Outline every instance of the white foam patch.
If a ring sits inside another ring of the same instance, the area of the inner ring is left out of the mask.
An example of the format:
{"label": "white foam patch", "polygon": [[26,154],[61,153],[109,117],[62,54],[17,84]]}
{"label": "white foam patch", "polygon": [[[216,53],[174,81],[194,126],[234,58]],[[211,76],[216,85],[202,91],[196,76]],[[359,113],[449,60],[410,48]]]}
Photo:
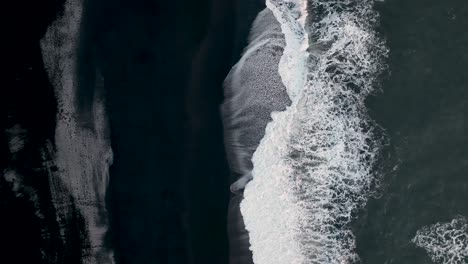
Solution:
{"label": "white foam patch", "polygon": [[11,190],[15,195],[17,197],[26,197],[29,201],[34,206],[35,212],[36,217],[43,220],[44,216],[40,210],[40,201],[39,197],[34,189],[28,185],[24,184],[24,177],[15,170],[10,168],[3,171],[3,176],[6,182],[11,183]]}
{"label": "white foam patch", "polygon": [[[78,0],[68,0],[65,5],[63,16],[57,19],[49,28],[41,43],[43,58],[51,80],[54,84],[58,103],[58,111],[55,144],[57,149],[55,163],[58,168],[58,173],[50,173],[51,191],[53,199],[58,215],[68,216],[69,199],[60,185],[63,184],[73,197],[78,209],[84,217],[91,246],[91,252],[83,252],[83,263],[114,263],[113,253],[103,246],[103,239],[107,229],[105,198],[106,189],[108,185],[109,175],[108,169],[112,162],[113,156],[108,137],[108,125],[103,100],[97,96],[94,98],[92,120],[94,131],[80,126],[77,120],[78,111],[75,107],[76,74],[76,55],[82,11],[82,2]],[[59,183],[56,179],[61,179]]]}
{"label": "white foam patch", "polygon": [[23,184],[23,177],[16,173],[16,171],[12,170],[8,169],[10,170],[5,170],[3,176],[5,180],[11,184],[12,184],[12,190],[16,195],[17,196],[22,196],[22,195],[19,191],[21,187]]}
{"label": "white foam patch", "polygon": [[21,128],[22,127],[18,124],[6,130],[6,132],[8,139],[8,146],[11,154],[15,154],[17,153],[24,148],[25,143],[26,139],[26,133],[27,131]]}
{"label": "white foam patch", "polygon": [[416,236],[411,240],[419,247],[424,248],[434,262],[442,264],[464,264],[468,263],[468,226],[467,219],[464,217],[460,216],[447,223],[437,223],[433,225],[424,227],[416,232]]}
{"label": "white foam patch", "polygon": [[281,25],[282,31],[285,37],[286,44],[279,66],[279,73],[290,97],[292,101],[304,86],[305,84],[307,71],[305,51],[308,46],[307,37],[307,33],[304,29],[306,13],[306,1],[294,0],[273,0],[271,1],[266,1],[266,5],[273,13]]}
{"label": "white foam patch", "polygon": [[[367,115],[364,100],[373,91],[376,78],[383,68],[382,60],[388,52],[373,30],[377,15],[372,8],[373,1],[311,1],[305,6],[306,1],[291,1],[271,0],[266,3],[281,24],[287,44],[279,66],[279,71],[293,104],[284,111],[272,113],[273,121],[268,124],[265,135],[253,156],[253,180],[246,185],[241,210],[249,234],[254,263],[259,264],[311,264],[334,264],[351,263],[359,258],[355,253],[355,240],[349,226],[355,212],[365,204],[371,192],[375,179],[373,168],[379,151],[380,141],[376,135],[374,125]],[[304,19],[306,9],[315,13]]]}

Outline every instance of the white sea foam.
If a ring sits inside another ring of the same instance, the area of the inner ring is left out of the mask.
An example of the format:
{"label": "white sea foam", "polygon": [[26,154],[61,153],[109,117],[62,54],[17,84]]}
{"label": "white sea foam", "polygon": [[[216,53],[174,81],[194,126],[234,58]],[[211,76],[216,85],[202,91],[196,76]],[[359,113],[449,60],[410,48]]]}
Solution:
{"label": "white sea foam", "polygon": [[424,227],[416,232],[416,236],[411,240],[419,247],[424,248],[434,262],[444,264],[464,264],[468,263],[468,223],[465,217],[460,216],[447,223],[437,223],[433,225]]}
{"label": "white sea foam", "polygon": [[382,60],[386,54],[386,49],[373,30],[377,15],[370,0],[328,1],[293,1],[271,0],[266,2],[280,23],[286,39],[286,46],[278,69],[293,104],[284,111],[272,113],[272,121],[267,126],[265,135],[253,156],[253,180],[246,185],[241,210],[249,235],[255,264],[351,263],[359,257],[354,253],[355,241],[349,225],[355,212],[365,204],[375,182],[373,170],[380,144],[372,122],[367,116],[364,100],[373,91],[376,78],[382,69]]}
{"label": "white sea foam", "polygon": [[[63,16],[59,17],[49,28],[41,43],[44,62],[49,74],[50,79],[54,84],[58,105],[57,123],[55,141],[56,150],[54,163],[58,168],[58,172],[50,172],[51,193],[59,220],[70,216],[69,194],[73,198],[86,223],[86,230],[90,244],[90,251],[83,252],[83,263],[113,263],[113,253],[103,246],[104,235],[107,230],[105,196],[109,175],[108,169],[112,162],[113,156],[108,137],[108,128],[103,99],[96,95],[93,102],[93,113],[88,121],[93,123],[93,130],[82,127],[77,120],[79,113],[75,105],[75,95],[77,87],[76,64],[76,58],[82,12],[82,0],[69,0],[65,3]],[[53,153],[50,146],[46,153]],[[98,75],[98,79],[103,77]]]}

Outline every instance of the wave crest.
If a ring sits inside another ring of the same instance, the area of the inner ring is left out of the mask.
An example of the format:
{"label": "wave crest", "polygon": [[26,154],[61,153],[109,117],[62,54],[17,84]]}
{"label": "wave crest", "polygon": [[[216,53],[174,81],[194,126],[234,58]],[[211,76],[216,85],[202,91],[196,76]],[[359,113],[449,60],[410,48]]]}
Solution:
{"label": "wave crest", "polygon": [[[268,1],[267,5],[282,25],[287,44],[279,66],[279,71],[293,104],[284,111],[272,113],[273,121],[268,124],[265,135],[253,156],[253,179],[246,187],[241,209],[249,235],[255,263],[351,263],[359,257],[354,253],[355,241],[349,226],[354,213],[365,204],[375,182],[373,168],[378,155],[381,143],[375,133],[376,127],[368,117],[364,103],[365,98],[375,90],[376,78],[384,67],[382,61],[386,54],[386,48],[374,31],[377,14],[372,8],[372,1],[309,1],[305,7],[305,1]],[[294,74],[300,74],[301,78],[295,79]]]}

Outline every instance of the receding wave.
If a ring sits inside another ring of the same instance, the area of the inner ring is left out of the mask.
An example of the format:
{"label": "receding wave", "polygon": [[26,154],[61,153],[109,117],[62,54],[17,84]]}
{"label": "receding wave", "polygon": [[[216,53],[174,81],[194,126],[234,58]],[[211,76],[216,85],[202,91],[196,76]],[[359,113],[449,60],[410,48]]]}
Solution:
{"label": "receding wave", "polygon": [[387,52],[383,43],[376,35],[374,28],[378,17],[373,8],[373,1],[291,1],[270,0],[267,5],[281,25],[286,44],[279,66],[279,73],[292,104],[284,111],[271,113],[272,120],[266,127],[265,134],[253,156],[252,180],[246,185],[241,210],[249,235],[254,262],[258,264],[291,263],[350,263],[357,260],[354,237],[349,226],[355,212],[365,204],[373,188],[376,179],[374,169],[381,143],[376,131],[376,127],[368,117],[364,101],[375,89],[376,79],[383,68],[383,59]]}
{"label": "receding wave", "polygon": [[245,184],[251,179],[251,171],[253,167],[251,160],[253,154],[264,134],[265,127],[271,120],[270,115],[271,111],[283,111],[291,102],[281,81],[278,71],[278,65],[282,55],[285,44],[284,37],[281,31],[280,25],[269,9],[264,9],[257,16],[253,24],[249,37],[249,43],[239,61],[232,69],[224,82],[225,94],[225,100],[222,106],[223,121],[225,133],[225,143],[229,161],[232,171],[243,176],[231,186],[231,190],[236,192],[244,188]]}
{"label": "receding wave", "polygon": [[271,120],[270,115],[272,111],[283,111],[291,102],[278,72],[278,65],[283,53],[285,42],[280,26],[270,9],[264,8],[257,16],[252,26],[249,37],[249,44],[245,49],[240,60],[232,69],[224,82],[225,100],[221,106],[225,136],[225,144],[230,167],[233,172],[231,191],[236,194],[231,197],[228,214],[228,229],[231,264],[243,264],[252,263],[252,254],[249,248],[249,241],[248,234],[245,228],[239,205],[242,200],[241,195],[246,184],[252,177],[251,173],[253,166],[251,159],[254,152],[264,135],[265,127]]}
{"label": "receding wave", "polygon": [[416,236],[411,240],[419,247],[424,248],[434,262],[444,264],[463,264],[468,263],[468,223],[465,217],[460,216],[447,223],[437,223],[433,225],[424,227],[417,231]]}

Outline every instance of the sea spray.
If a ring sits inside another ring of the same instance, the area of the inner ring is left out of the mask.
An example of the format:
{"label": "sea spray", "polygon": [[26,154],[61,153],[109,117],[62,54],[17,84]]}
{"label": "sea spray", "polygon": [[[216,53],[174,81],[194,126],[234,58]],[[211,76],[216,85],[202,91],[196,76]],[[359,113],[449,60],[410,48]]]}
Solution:
{"label": "sea spray", "polygon": [[375,182],[374,165],[378,155],[381,143],[375,132],[375,126],[366,113],[365,98],[375,90],[376,79],[383,68],[383,60],[387,50],[374,31],[377,14],[372,8],[373,1],[271,1],[266,2],[279,22],[286,39],[286,46],[278,69],[292,103],[285,111],[272,113],[272,121],[267,126],[265,135],[253,156],[253,180],[246,185],[241,210],[249,235],[255,264],[292,263],[351,263],[359,257],[354,253],[355,241],[349,225],[356,210],[364,206]]}

